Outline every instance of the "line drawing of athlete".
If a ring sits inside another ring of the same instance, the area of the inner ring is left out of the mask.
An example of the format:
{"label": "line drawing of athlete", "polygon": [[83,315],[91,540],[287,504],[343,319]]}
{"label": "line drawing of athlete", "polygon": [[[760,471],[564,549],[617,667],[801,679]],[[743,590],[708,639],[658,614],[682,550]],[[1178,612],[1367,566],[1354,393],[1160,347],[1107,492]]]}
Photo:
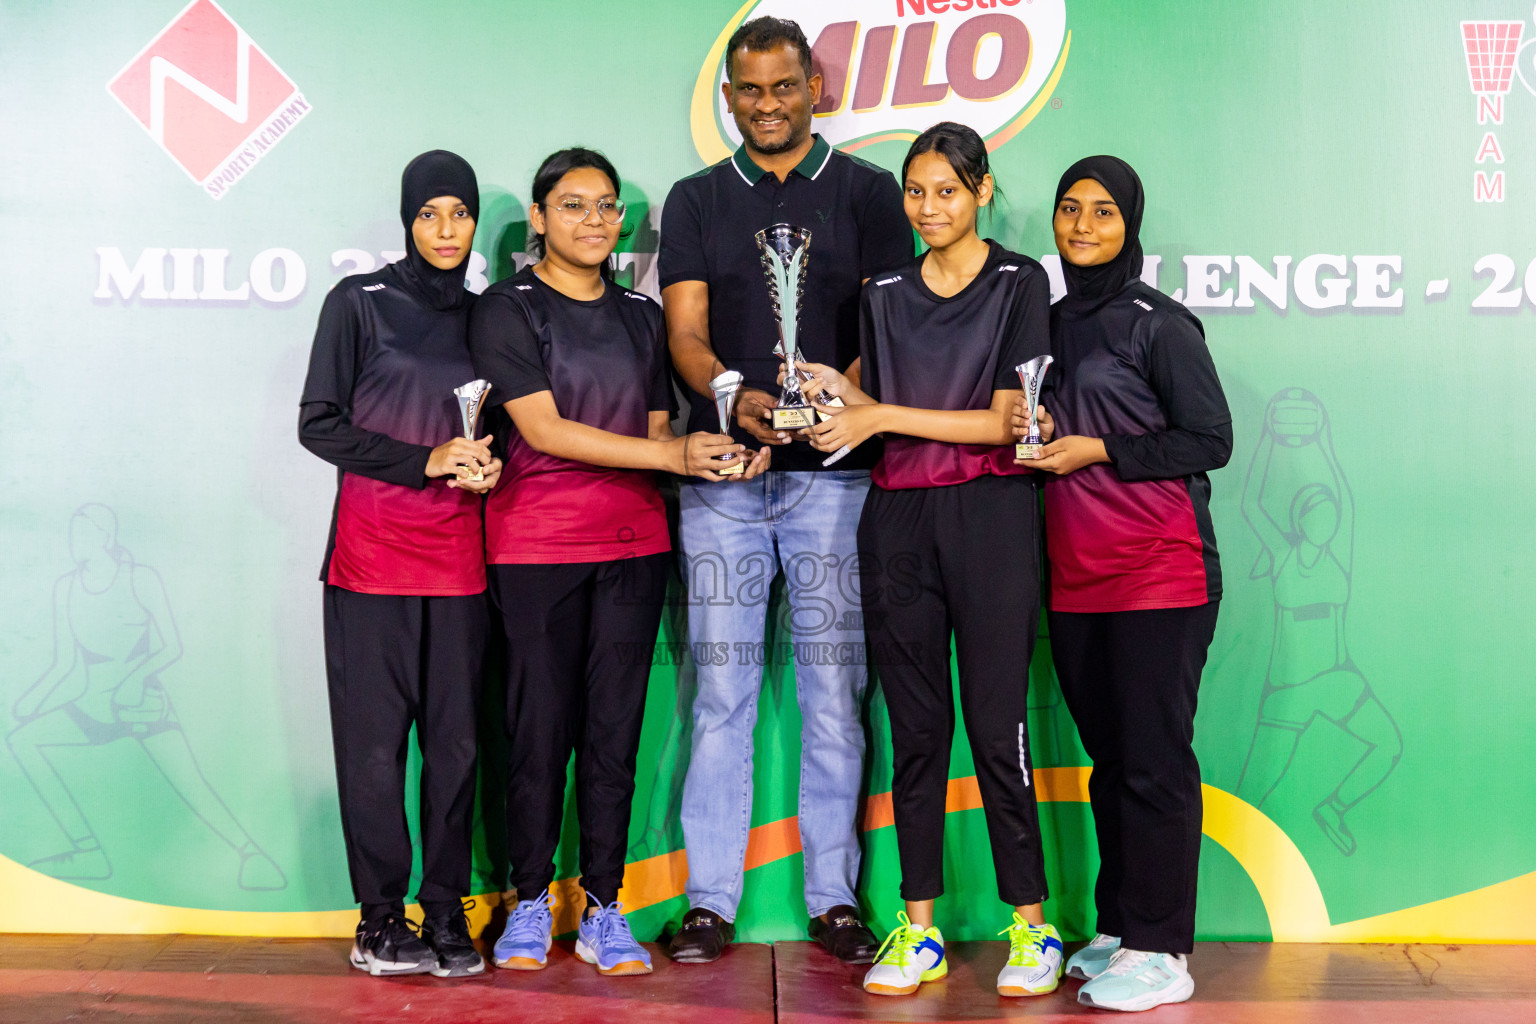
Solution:
{"label": "line drawing of athlete", "polygon": [[[1365,752],[1313,811],[1316,824],[1345,857],[1356,852],[1356,840],[1345,822],[1346,813],[1372,793],[1394,769],[1402,754],[1402,737],[1397,725],[1351,657],[1346,643],[1346,618],[1351,589],[1354,510],[1352,494],[1336,458],[1327,411],[1315,395],[1303,388],[1286,388],[1274,395],[1266,411],[1263,432],[1243,490],[1242,513],[1264,547],[1249,578],[1271,580],[1275,607],[1273,641],[1257,723],[1238,788],[1238,795],[1259,809],[1292,768],[1300,736],[1321,716],[1364,746]],[[1289,524],[1284,528],[1271,517],[1265,498],[1277,445],[1292,451],[1313,447],[1326,469],[1305,474],[1314,478],[1298,484],[1289,501]]]}
{"label": "line drawing of athlete", "polygon": [[92,502],[77,509],[69,521],[69,549],[76,567],[58,578],[53,589],[54,630],[53,661],[43,675],[17,699],[12,710],[20,725],[6,737],[6,744],[72,847],[30,863],[33,869],[62,880],[104,880],[113,876],[108,854],[46,751],[103,745],[132,737],[192,812],[240,855],[237,883],[245,890],[268,891],[286,888],[284,873],[237,821],[201,771],[159,675],[182,657],[183,649],[160,576],[153,568],[137,563],[117,541],[117,518],[110,507]]}

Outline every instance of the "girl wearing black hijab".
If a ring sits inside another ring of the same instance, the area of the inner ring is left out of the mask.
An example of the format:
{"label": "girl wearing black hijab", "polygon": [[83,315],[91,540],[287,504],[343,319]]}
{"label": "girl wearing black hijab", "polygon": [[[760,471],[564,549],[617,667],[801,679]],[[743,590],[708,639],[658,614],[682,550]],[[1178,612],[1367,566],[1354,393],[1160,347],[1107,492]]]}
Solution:
{"label": "girl wearing black hijab", "polygon": [[[347,277],[333,288],[322,306],[301,403],[299,441],[338,469],[338,491],[323,571],[326,661],[342,823],[352,887],[362,911],[350,962],[374,976],[430,972],[442,977],[481,973],[485,965],[470,941],[462,905],[470,884],[471,813],[475,787],[476,705],[486,622],[481,496],[494,485],[502,467],[487,448],[491,438],[463,439],[454,389],[475,378],[465,338],[471,301],[463,283],[478,210],[478,186],[472,167],[453,153],[435,150],[413,159],[403,174],[400,214],[406,233],[406,258],[375,272]],[[404,915],[413,851],[404,813],[406,750],[413,723],[421,752],[422,924],[419,937]]]}
{"label": "girl wearing black hijab", "polygon": [[[1143,255],[1138,237],[1144,202],[1141,182],[1128,163],[1102,155],[1078,161],[1060,178],[1052,223],[1068,292],[1051,310],[1051,391],[1042,427],[1055,437],[1033,466],[1056,476],[1045,485],[1050,646],[1062,689],[1094,766],[1089,786],[1102,867],[1095,888],[1098,935],[1067,962],[1068,975],[1091,980],[1078,993],[1083,1004],[1118,1010],[1141,1010],[1190,998],[1194,987],[1184,958],[1192,949],[1202,810],[1200,771],[1192,746],[1197,690],[1216,620],[1222,582],[1209,512],[1209,472],[1226,464],[1232,448],[1231,416],[1199,323],[1183,306],[1139,281]],[[1022,437],[1027,429],[1022,402],[1014,410],[1014,433]]]}

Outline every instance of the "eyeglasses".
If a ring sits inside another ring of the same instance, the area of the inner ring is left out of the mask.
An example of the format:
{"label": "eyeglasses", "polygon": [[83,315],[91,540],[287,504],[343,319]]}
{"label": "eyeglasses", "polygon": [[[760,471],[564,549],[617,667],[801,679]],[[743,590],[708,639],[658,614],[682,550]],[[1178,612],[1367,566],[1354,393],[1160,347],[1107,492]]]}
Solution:
{"label": "eyeglasses", "polygon": [[568,225],[575,225],[586,221],[595,208],[601,220],[610,224],[620,223],[625,216],[626,205],[622,199],[608,198],[592,201],[583,200],[571,197],[559,201],[553,204],[544,204],[547,210],[552,209],[559,214],[561,220]]}

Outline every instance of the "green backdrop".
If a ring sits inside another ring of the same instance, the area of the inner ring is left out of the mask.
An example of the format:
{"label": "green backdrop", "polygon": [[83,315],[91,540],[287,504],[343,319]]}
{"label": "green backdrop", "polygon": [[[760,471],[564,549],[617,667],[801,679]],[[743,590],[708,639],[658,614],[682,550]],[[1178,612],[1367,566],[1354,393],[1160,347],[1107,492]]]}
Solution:
{"label": "green backdrop", "polygon": [[[316,579],[334,490],[334,471],[297,446],[294,416],[313,325],[325,292],[344,272],[403,245],[396,210],[400,168],[424,148],[453,148],[476,166],[484,192],[476,248],[492,281],[521,259],[531,172],[550,150],[577,143],[601,148],[620,169],[636,230],[624,245],[623,279],[652,292],[660,207],[673,180],[698,170],[718,120],[689,120],[696,85],[723,30],[746,9],[731,0],[668,0],[652,4],[229,0],[223,9],[246,35],[218,29],[217,7],[163,0],[114,3],[0,3],[1,212],[13,233],[0,255],[0,673],[0,856],[59,875],[68,822],[86,821],[103,854],[73,861],[76,887],[168,906],[268,912],[346,909],[350,902],[331,764]],[[1211,479],[1226,595],[1202,690],[1196,742],[1206,783],[1259,807],[1300,851],[1336,923],[1412,908],[1536,872],[1536,711],[1530,701],[1536,548],[1530,538],[1529,398],[1536,383],[1536,47],[1474,93],[1461,22],[1508,21],[1536,40],[1526,0],[1298,0],[1288,3],[1025,1],[986,11],[1030,26],[1033,63],[1021,89],[985,103],[874,111],[901,125],[838,126],[864,157],[897,167],[909,132],[969,111],[995,137],[994,169],[1006,195],[990,233],[1026,254],[1050,254],[1049,199],[1059,171],[1083,154],[1115,152],[1139,169],[1149,194],[1142,238],[1163,290],[1185,296],[1202,320],[1235,417],[1235,457]],[[687,758],[692,666],[662,660],[653,671],[631,836],[633,862],[682,848],[676,805]],[[250,159],[210,150],[206,100],[171,76],[161,146],[134,112],[155,73],[141,52],[171,20],[193,16],[206,69],[192,76],[226,97],[238,91],[236,56],[249,38]],[[755,825],[794,815],[799,725],[790,666],[766,669],[757,741]],[[987,936],[1003,924],[979,809],[948,816],[946,930],[959,938]],[[1072,935],[1091,931],[1092,827],[1085,803],[1043,804],[1053,916]],[[1244,864],[1210,840],[1202,858],[1199,927],[1202,937],[1269,938],[1272,921]],[[749,871],[739,927],[746,939],[795,937],[803,926],[799,856]],[[832,23],[936,27],[938,52],[976,5],[874,0],[760,7],[821,12],[810,34]],[[1033,664],[1033,738],[1040,767],[1087,764],[1051,675],[1047,640]],[[898,910],[894,832],[868,832],[863,895],[883,926]],[[879,693],[870,700],[870,793],[888,791],[891,759]],[[646,939],[686,908],[674,897],[635,915]],[[42,679],[61,697],[46,729],[26,713]],[[496,888],[494,827],[477,850],[477,887]],[[1338,797],[1354,846],[1325,827]],[[957,737],[951,776],[973,775],[963,737]],[[999,57],[985,40],[973,72]],[[1048,27],[1058,9],[1071,43]],[[568,843],[560,876],[576,873]]]}

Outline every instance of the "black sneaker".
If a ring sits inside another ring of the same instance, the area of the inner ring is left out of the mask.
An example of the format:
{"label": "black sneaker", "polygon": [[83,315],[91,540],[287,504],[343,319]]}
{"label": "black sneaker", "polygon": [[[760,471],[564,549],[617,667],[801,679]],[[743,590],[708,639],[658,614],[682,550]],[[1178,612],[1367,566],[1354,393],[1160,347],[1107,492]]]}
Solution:
{"label": "black sneaker", "polygon": [[430,972],[437,977],[461,977],[482,974],[485,970],[485,962],[474,946],[469,933],[465,912],[476,904],[471,900],[462,905],[448,904],[441,908],[434,907],[424,919],[421,929],[421,939],[436,954],[436,963]]}
{"label": "black sneaker", "polygon": [[436,956],[417,934],[413,924],[397,913],[391,913],[381,919],[359,924],[349,960],[352,966],[376,977],[425,973],[436,969],[438,961]]}

